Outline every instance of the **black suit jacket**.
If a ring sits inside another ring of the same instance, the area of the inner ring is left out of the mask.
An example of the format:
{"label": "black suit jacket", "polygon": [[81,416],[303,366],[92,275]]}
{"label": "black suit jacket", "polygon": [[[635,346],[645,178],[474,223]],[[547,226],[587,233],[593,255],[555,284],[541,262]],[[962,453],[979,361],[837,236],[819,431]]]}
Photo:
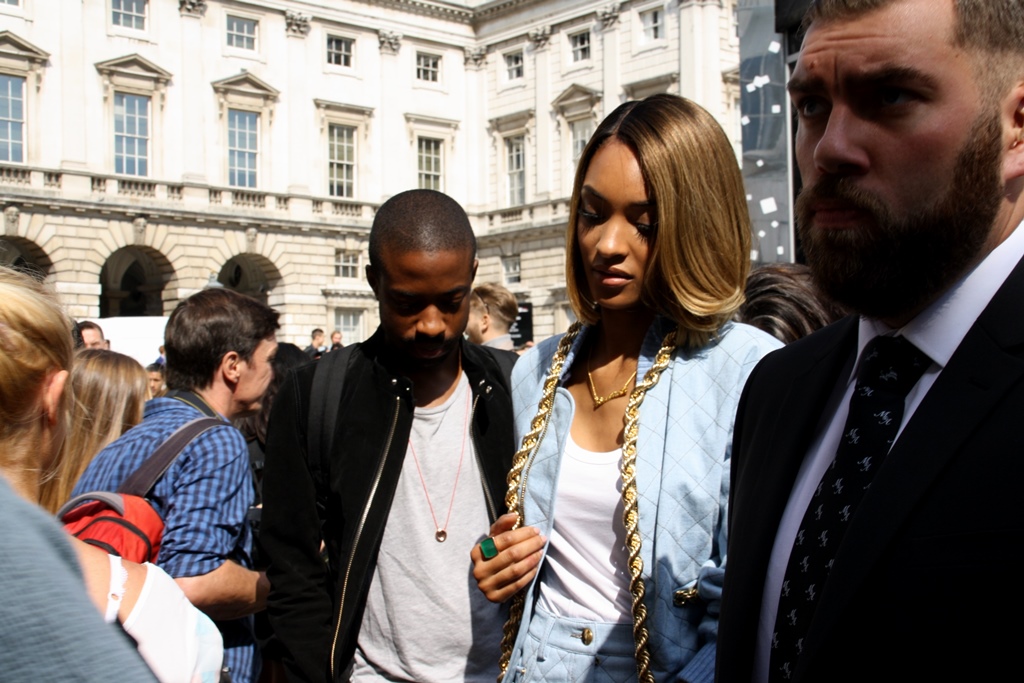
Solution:
{"label": "black suit jacket", "polygon": [[[793,681],[874,681],[1019,679],[1018,654],[1024,634],[1024,512],[1024,260],[1014,270],[961,343],[906,426],[880,470],[849,527],[804,644],[805,653],[795,671]],[[852,316],[766,357],[751,375],[741,400],[734,434],[728,561],[718,636],[717,681],[749,683],[765,575],[778,526],[796,476],[818,428],[824,407],[856,350],[857,318]]]}

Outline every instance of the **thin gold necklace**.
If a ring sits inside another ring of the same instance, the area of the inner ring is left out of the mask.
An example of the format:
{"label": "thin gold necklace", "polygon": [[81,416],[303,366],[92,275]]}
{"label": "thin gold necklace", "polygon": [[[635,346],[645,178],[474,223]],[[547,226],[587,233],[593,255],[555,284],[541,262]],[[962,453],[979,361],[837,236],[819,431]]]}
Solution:
{"label": "thin gold necklace", "polygon": [[598,394],[591,372],[590,366],[593,347],[591,347],[588,352],[586,369],[587,371],[588,383],[595,409],[600,407],[608,401],[625,396],[629,393],[631,384],[637,375],[636,368],[621,388],[603,397]]}

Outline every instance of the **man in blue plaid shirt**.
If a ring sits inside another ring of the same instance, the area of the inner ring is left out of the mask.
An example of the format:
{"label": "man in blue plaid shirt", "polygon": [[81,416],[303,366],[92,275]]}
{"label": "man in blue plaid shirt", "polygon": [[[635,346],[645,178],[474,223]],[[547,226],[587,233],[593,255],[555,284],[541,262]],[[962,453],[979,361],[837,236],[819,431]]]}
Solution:
{"label": "man in blue plaid shirt", "polygon": [[277,347],[278,312],[250,298],[224,288],[201,291],[180,303],[170,317],[165,334],[168,394],[147,402],[143,421],[98,454],[77,484],[74,495],[95,490],[113,491],[180,426],[204,415],[224,419],[225,425],[205,432],[187,445],[154,489],[150,499],[166,523],[157,563],[177,581],[192,603],[216,621],[224,638],[225,662],[234,683],[254,682],[260,670],[250,615],[264,608],[268,585],[265,574],[251,570],[251,532],[246,516],[254,495],[245,439],[228,421],[255,412],[272,377],[271,363]]}

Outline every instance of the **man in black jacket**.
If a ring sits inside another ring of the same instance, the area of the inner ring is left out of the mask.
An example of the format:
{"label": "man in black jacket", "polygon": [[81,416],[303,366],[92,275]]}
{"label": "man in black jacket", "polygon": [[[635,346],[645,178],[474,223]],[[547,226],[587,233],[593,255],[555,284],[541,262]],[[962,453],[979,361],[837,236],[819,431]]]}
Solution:
{"label": "man in black jacket", "polygon": [[343,382],[339,404],[324,409],[338,412],[334,434],[308,433],[324,426],[308,419],[317,402],[316,363],[299,369],[281,388],[273,410],[268,433],[261,540],[271,560],[269,616],[285,651],[285,665],[292,681],[457,680],[494,681],[503,613],[479,594],[472,579],[469,553],[503,509],[505,479],[515,447],[507,373],[511,360],[463,341],[476,265],[474,235],[465,214],[456,202],[436,191],[416,190],[396,195],[378,210],[371,232],[367,277],[379,303],[381,326],[369,340],[323,359],[332,383]]}

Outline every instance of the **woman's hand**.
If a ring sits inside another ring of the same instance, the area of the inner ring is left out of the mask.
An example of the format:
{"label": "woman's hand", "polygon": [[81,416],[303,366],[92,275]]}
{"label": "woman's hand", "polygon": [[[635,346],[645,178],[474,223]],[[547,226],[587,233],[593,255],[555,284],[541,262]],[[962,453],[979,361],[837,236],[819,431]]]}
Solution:
{"label": "woman's hand", "polygon": [[535,527],[526,526],[512,531],[517,516],[513,513],[508,513],[499,518],[491,527],[490,535],[498,554],[489,559],[485,559],[480,544],[475,545],[471,552],[474,567],[473,574],[478,583],[478,587],[488,600],[498,603],[504,602],[528,584],[536,574],[546,540]]}

